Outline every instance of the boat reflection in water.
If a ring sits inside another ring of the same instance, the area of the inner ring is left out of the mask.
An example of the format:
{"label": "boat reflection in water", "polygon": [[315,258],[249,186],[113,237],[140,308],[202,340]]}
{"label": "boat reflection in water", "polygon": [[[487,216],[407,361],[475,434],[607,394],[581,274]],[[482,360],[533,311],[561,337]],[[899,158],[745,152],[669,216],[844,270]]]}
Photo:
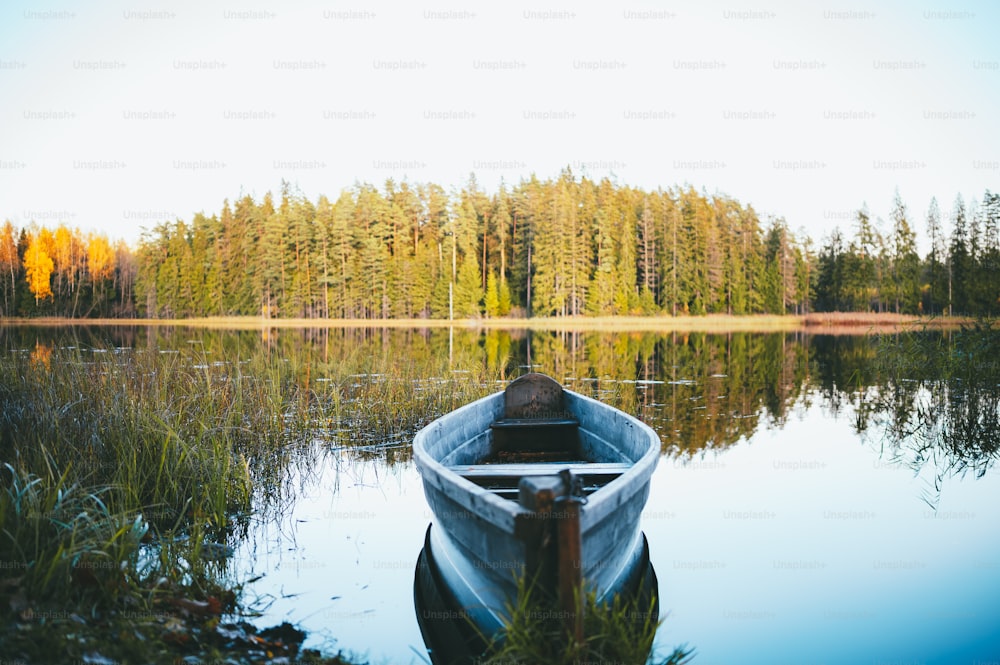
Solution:
{"label": "boat reflection in water", "polygon": [[649,492],[649,481],[659,456],[660,439],[652,429],[634,417],[588,397],[563,389],[555,380],[540,374],[525,374],[509,384],[507,389],[469,404],[434,421],[415,436],[413,453],[435,521],[428,529],[416,568],[414,593],[417,616],[426,645],[435,663],[469,662],[479,657],[503,626],[508,607],[517,602],[517,577],[527,575],[566,612],[568,634],[582,639],[581,588],[596,590],[599,603],[620,595],[656,612],[657,582],[639,520]]}

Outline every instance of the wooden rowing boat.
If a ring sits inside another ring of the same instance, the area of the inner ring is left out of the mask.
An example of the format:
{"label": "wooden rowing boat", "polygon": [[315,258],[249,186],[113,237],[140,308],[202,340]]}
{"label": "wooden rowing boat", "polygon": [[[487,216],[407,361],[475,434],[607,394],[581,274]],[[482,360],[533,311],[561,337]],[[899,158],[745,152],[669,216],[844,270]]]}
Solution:
{"label": "wooden rowing boat", "polygon": [[422,634],[435,662],[467,662],[478,655],[502,627],[507,608],[515,600],[518,576],[528,574],[563,598],[571,598],[581,582],[603,601],[622,594],[656,601],[657,585],[639,523],[661,447],[658,435],[641,421],[608,405],[563,388],[548,376],[532,373],[518,378],[502,391],[469,404],[434,421],[415,435],[413,454],[434,519],[427,533],[416,571],[415,600]]}

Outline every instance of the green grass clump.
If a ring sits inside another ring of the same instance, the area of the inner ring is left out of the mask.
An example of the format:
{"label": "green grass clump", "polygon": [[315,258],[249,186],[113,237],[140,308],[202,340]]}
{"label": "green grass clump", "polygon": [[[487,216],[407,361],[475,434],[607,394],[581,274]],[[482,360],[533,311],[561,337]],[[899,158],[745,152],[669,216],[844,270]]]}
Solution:
{"label": "green grass clump", "polygon": [[297,470],[308,469],[325,450],[343,450],[362,458],[408,459],[410,435],[430,419],[498,388],[488,372],[462,360],[472,371],[456,371],[430,347],[403,362],[377,339],[344,339],[320,355],[294,335],[272,340],[206,331],[143,336],[135,347],[81,343],[73,330],[61,330],[39,341],[14,340],[16,347],[0,353],[0,493],[0,642],[9,656],[27,662],[80,662],[98,656],[124,662],[176,662],[178,654],[243,663],[288,656],[291,662],[348,662],[297,651],[286,637],[272,639],[240,620],[255,610],[241,599],[242,580],[231,579],[225,555],[244,533],[252,514],[281,509],[292,496]]}
{"label": "green grass clump", "polygon": [[350,665],[341,655],[330,658],[299,648],[305,635],[288,625],[261,631],[239,619],[249,611],[240,602],[242,586],[227,579],[219,565],[203,555],[204,533],[193,527],[187,537],[149,539],[149,526],[141,516],[111,512],[99,491],[89,491],[77,484],[67,484],[65,474],[54,484],[6,464],[0,467],[0,610],[0,643],[5,657],[19,663],[109,662],[128,663],[176,663],[186,655],[199,662],[259,663],[282,657],[284,662]]}
{"label": "green grass clump", "polygon": [[145,349],[83,348],[66,340],[0,354],[0,517],[0,640],[5,655],[17,662],[174,662],[188,654],[199,660],[243,663],[287,656],[290,662],[347,662],[302,652],[285,638],[270,638],[240,619],[254,611],[241,600],[242,582],[230,578],[224,554],[248,521],[249,512],[280,493],[281,482],[312,425],[305,419],[290,418],[300,394],[294,366],[259,352],[246,361],[220,361],[194,345],[179,352]]}
{"label": "green grass clump", "polygon": [[46,484],[42,478],[15,470],[10,464],[4,464],[0,471],[0,558],[8,591],[12,593],[14,606],[27,604],[30,598],[44,598],[50,601],[66,601],[76,586],[83,590],[83,595],[96,590],[95,600],[115,599],[120,591],[127,588],[124,577],[134,566],[139,544],[149,528],[139,515],[131,519],[110,512],[99,493],[85,491],[77,484],[67,485],[64,475],[53,485]]}
{"label": "green grass clump", "polygon": [[522,577],[519,581],[516,601],[509,607],[503,628],[483,661],[483,665],[509,665],[513,663],[544,663],[554,665],[577,665],[588,662],[606,662],[635,664],[682,665],[691,661],[693,651],[681,645],[663,660],[651,653],[656,633],[662,623],[655,611],[655,599],[650,600],[649,606],[640,606],[639,600],[616,597],[609,602],[599,602],[595,590],[585,594],[584,611],[583,643],[577,643],[565,633],[564,621],[565,611],[557,607],[553,601],[537,590]]}
{"label": "green grass clump", "polygon": [[111,511],[141,511],[154,526],[174,525],[181,516],[194,515],[218,526],[225,525],[228,515],[250,508],[251,481],[248,456],[258,440],[276,437],[282,424],[277,414],[280,405],[260,409],[268,395],[238,374],[224,382],[174,356],[151,353],[91,354],[77,349],[48,354],[41,362],[35,355],[13,354],[0,359],[0,395],[4,403],[0,449],[16,470],[35,474],[54,487],[62,474],[68,484],[104,488],[102,498]]}

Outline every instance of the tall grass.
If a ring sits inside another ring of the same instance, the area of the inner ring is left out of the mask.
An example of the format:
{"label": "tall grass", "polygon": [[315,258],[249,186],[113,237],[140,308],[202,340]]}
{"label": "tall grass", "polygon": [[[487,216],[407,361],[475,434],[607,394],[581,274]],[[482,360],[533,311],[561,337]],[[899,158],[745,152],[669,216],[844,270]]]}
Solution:
{"label": "tall grass", "polygon": [[501,389],[498,373],[482,367],[456,371],[412,359],[392,357],[387,351],[385,355],[346,358],[335,376],[327,377],[319,384],[312,409],[315,420],[329,425],[322,437],[326,444],[358,450],[396,449],[396,459],[408,457],[412,436],[424,425],[464,404]]}
{"label": "tall grass", "polygon": [[134,334],[129,347],[90,338],[84,344],[72,331],[50,330],[36,340],[8,336],[0,327],[0,340],[17,348],[0,352],[0,462],[0,564],[0,641],[14,658],[43,663],[54,648],[72,661],[97,650],[125,662],[174,662],[177,651],[207,656],[224,637],[214,633],[222,612],[231,617],[252,611],[240,597],[243,580],[232,579],[226,555],[247,530],[252,513],[282,507],[296,489],[291,485],[326,452],[393,461],[409,459],[412,434],[432,419],[498,388],[504,366],[485,361],[476,343],[456,343],[454,356],[438,337],[419,337],[401,346],[387,336],[367,332],[347,333],[322,345],[298,330],[272,338],[259,335],[183,330]]}
{"label": "tall grass", "polygon": [[[47,558],[63,558],[73,547],[95,552],[107,547],[124,525],[148,525],[153,537],[186,534],[196,547],[200,538],[225,539],[246,523],[249,512],[286,499],[290,464],[308,463],[324,450],[348,449],[361,457],[408,458],[410,435],[429,420],[496,388],[495,375],[470,358],[471,370],[455,372],[432,349],[403,361],[386,345],[345,343],[337,352],[322,359],[290,349],[209,334],[166,346],[159,337],[144,348],[84,348],[70,335],[0,355],[0,458],[8,464],[0,484],[5,496],[0,517],[17,544],[33,529],[34,553],[10,551],[10,571]],[[83,522],[54,516],[43,530],[32,514],[61,515],[55,506],[70,505],[102,527],[83,529]]]}
{"label": "tall grass", "polygon": [[[286,487],[296,464],[306,469],[322,451],[348,448],[360,457],[408,458],[409,436],[429,419],[496,388],[492,374],[480,369],[456,373],[429,348],[427,355],[402,362],[387,349],[375,353],[371,344],[347,345],[325,358],[262,342],[246,344],[238,335],[195,334],[182,343],[156,336],[140,348],[84,347],[71,334],[61,330],[49,341],[0,353],[0,489],[0,623],[0,639],[32,662],[51,639],[70,633],[90,635],[86,644],[103,644],[107,621],[132,622],[125,632],[139,662],[148,657],[144,649],[171,649],[162,643],[164,612],[177,614],[213,639],[211,624],[186,609],[210,603],[212,613],[248,611],[237,603],[242,581],[228,578],[225,545],[242,536],[251,512],[282,504],[292,490]],[[70,645],[79,656],[89,646]]]}
{"label": "tall grass", "polygon": [[4,391],[0,448],[18,471],[33,473],[44,483],[53,487],[61,481],[86,487],[100,487],[111,511],[141,511],[146,519],[159,526],[173,525],[183,516],[194,516],[213,525],[224,525],[229,514],[249,507],[251,476],[246,453],[262,438],[274,437],[274,409],[267,406],[268,392],[250,385],[238,374],[225,382],[184,363],[175,354],[93,354],[76,349],[49,356],[43,364],[21,353],[0,361],[0,390]]}
{"label": "tall grass", "polygon": [[[223,568],[203,556],[203,547],[226,537],[250,509],[252,484],[267,472],[266,464],[254,471],[249,461],[255,450],[285,439],[286,425],[280,414],[279,387],[204,362],[191,352],[182,354],[106,349],[82,349],[70,339],[68,345],[48,344],[0,355],[0,455],[6,463],[0,470],[0,595],[11,600],[0,604],[0,642],[8,645],[10,655],[43,662],[56,653],[66,658],[106,644],[109,630],[125,631],[129,648],[116,643],[117,654],[135,650],[134,662],[160,662],[150,652],[160,648],[165,599],[173,598],[233,610],[239,584],[226,579]],[[182,626],[186,617],[171,619]]]}
{"label": "tall grass", "polygon": [[81,349],[69,338],[0,356],[0,453],[15,466],[52,482],[65,472],[69,481],[113,487],[108,498],[117,507],[146,510],[145,516],[161,523],[173,523],[179,516],[195,514],[222,525],[227,515],[249,508],[251,489],[280,482],[280,471],[305,447],[315,444],[337,447],[385,446],[404,441],[426,422],[466,402],[498,389],[498,371],[485,368],[479,357],[463,358],[453,366],[428,347],[410,357],[398,358],[398,348],[387,344],[344,342],[332,355],[318,359],[313,349],[269,348],[261,344],[231,345],[232,338],[205,337],[160,350],[156,343],[140,349]]}
{"label": "tall grass", "polygon": [[580,644],[566,636],[564,621],[565,612],[523,576],[519,578],[516,600],[508,606],[503,628],[483,663],[487,665],[507,665],[511,663],[545,663],[549,665],[579,665],[586,662],[673,665],[682,665],[691,661],[694,652],[684,646],[676,647],[668,657],[661,658],[652,652],[656,633],[662,622],[655,614],[656,600],[651,598],[649,606],[640,606],[639,600],[616,597],[609,602],[598,602],[595,590],[586,593],[584,605],[584,640]]}
{"label": "tall grass", "polygon": [[128,520],[111,512],[98,493],[85,491],[79,484],[68,484],[64,476],[49,486],[39,477],[15,470],[10,464],[4,464],[0,472],[4,476],[0,491],[0,558],[6,570],[16,573],[16,591],[25,597],[15,603],[27,602],[28,597],[64,598],[78,581],[86,594],[97,590],[99,596],[110,596],[113,600],[125,587],[122,577],[134,564],[141,540],[148,528],[140,517]]}

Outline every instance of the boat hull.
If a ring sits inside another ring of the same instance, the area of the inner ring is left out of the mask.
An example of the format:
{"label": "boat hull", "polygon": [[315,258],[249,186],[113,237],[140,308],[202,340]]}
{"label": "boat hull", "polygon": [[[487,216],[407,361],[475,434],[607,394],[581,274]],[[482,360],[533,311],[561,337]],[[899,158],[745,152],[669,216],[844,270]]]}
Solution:
{"label": "boat hull", "polygon": [[[466,563],[456,559],[448,544],[446,535],[442,538],[439,530],[429,525],[416,566],[414,581],[414,601],[419,627],[429,654],[435,665],[465,665],[476,662],[499,636],[507,612],[483,611],[482,601],[511,604],[515,601],[469,575]],[[637,612],[631,615],[632,620],[642,623],[647,619],[644,613],[648,608],[655,620],[659,611],[659,588],[657,576],[650,560],[648,544],[644,535],[640,534],[640,538],[630,550],[630,562],[612,588],[605,589],[605,599],[615,596],[633,601]]]}
{"label": "boat hull", "polygon": [[[417,603],[451,618],[458,616],[478,634],[475,646],[483,646],[501,629],[508,608],[516,599],[517,579],[525,573],[531,545],[525,535],[528,526],[539,514],[462,476],[467,464],[470,471],[496,451],[495,430],[505,416],[505,392],[478,400],[440,418],[420,431],[414,439],[414,458],[423,480],[425,495],[435,517],[418,564],[415,597]],[[641,513],[649,495],[649,482],[659,456],[660,439],[646,424],[610,406],[559,387],[558,418],[573,421],[573,454],[583,459],[583,465],[601,463],[622,468],[619,475],[594,490],[579,505],[580,556],[577,564],[587,588],[596,591],[600,603],[621,594],[642,600],[656,597],[656,579],[648,560],[648,548],[639,527]],[[443,629],[429,617],[418,617],[429,647]],[[553,463],[545,468],[559,469],[559,463]]]}

